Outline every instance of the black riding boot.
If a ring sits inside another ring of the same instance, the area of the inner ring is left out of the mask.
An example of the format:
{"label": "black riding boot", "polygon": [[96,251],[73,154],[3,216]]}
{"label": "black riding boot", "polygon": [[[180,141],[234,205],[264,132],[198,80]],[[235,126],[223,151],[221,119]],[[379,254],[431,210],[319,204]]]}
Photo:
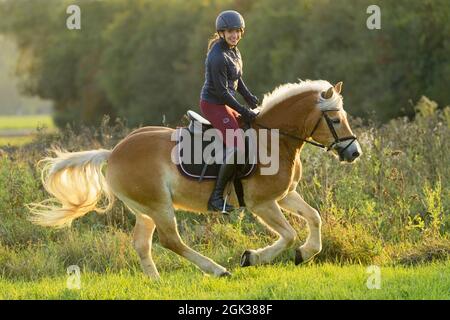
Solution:
{"label": "black riding boot", "polygon": [[236,171],[237,164],[235,158],[234,161],[230,161],[235,157],[237,149],[234,149],[226,158],[225,162],[221,165],[217,179],[215,187],[208,202],[208,211],[223,211],[230,212],[235,208],[227,204],[224,209],[225,202],[223,196],[227,184],[234,175]]}

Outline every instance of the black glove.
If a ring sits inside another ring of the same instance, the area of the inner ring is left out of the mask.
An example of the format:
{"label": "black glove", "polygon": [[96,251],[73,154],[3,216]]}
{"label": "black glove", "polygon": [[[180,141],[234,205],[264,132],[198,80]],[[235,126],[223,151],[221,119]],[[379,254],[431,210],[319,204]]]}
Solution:
{"label": "black glove", "polygon": [[252,95],[250,96],[249,96],[246,100],[249,105],[251,109],[254,109],[258,107],[259,103],[259,101],[257,97],[253,95]]}
{"label": "black glove", "polygon": [[253,120],[257,117],[258,113],[256,113],[250,110],[245,108],[241,113],[241,117],[247,122],[253,122]]}

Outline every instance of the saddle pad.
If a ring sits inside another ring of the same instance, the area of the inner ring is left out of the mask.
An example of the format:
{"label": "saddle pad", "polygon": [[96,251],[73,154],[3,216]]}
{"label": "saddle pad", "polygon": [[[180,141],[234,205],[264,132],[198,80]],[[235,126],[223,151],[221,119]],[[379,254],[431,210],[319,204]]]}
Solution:
{"label": "saddle pad", "polygon": [[[209,147],[211,151],[213,148],[211,144],[215,144],[219,143],[223,154],[225,151],[225,147],[221,141],[216,141],[214,137],[213,137],[211,142],[206,139],[202,139],[203,135],[201,134],[193,134],[186,127],[176,128],[177,132],[176,144],[177,142],[176,156],[175,154],[177,166],[181,174],[189,178],[199,180],[207,160],[209,164],[207,166],[202,179],[216,179],[221,166],[214,161],[214,157],[211,159],[203,159],[202,155],[206,147]],[[248,160],[248,153],[246,152],[246,164],[238,165],[237,174],[236,178],[245,178],[252,174],[256,168],[256,158],[250,164]],[[183,141],[184,137],[189,137],[188,141]],[[247,147],[247,140],[246,143],[246,151],[249,150]],[[210,153],[215,156],[214,152]],[[197,143],[197,151],[195,148]],[[186,150],[186,148],[190,148],[190,150]],[[187,152],[185,157],[185,152]]]}

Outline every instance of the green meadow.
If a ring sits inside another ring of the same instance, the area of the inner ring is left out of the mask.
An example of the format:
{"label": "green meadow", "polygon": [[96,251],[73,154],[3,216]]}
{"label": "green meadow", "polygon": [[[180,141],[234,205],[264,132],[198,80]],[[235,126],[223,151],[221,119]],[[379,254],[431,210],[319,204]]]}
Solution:
{"label": "green meadow", "polygon": [[284,299],[288,300],[299,299],[437,299],[450,299],[450,262],[435,263],[413,268],[405,267],[384,267],[380,269],[380,281],[378,286],[372,285],[370,274],[365,266],[352,265],[348,266],[339,266],[331,264],[318,264],[298,267],[291,264],[282,264],[270,266],[254,267],[233,270],[232,278],[215,278],[201,275],[198,271],[191,268],[162,274],[162,279],[158,281],[149,280],[137,270],[114,273],[81,273],[79,287],[70,282],[69,276],[49,277],[33,281],[12,281],[0,278],[0,299],[168,299]]}
{"label": "green meadow", "polygon": [[53,128],[54,126],[53,121],[50,115],[33,115],[31,116],[0,116],[0,130],[10,130],[31,129],[35,129],[40,126],[45,126],[49,128]]}
{"label": "green meadow", "polygon": [[0,146],[4,145],[19,146],[32,142],[38,128],[46,128],[50,130],[56,130],[51,115],[33,115],[31,116],[0,116]]}

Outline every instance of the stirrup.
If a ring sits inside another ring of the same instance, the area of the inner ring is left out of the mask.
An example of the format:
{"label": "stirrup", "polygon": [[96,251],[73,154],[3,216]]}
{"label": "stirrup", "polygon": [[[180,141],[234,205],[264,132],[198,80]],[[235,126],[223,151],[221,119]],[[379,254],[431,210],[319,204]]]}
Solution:
{"label": "stirrup", "polygon": [[233,206],[229,205],[227,205],[228,194],[227,194],[224,199],[224,204],[222,208],[222,214],[224,214],[228,215],[230,212],[235,210],[235,208]]}
{"label": "stirrup", "polygon": [[213,206],[211,202],[208,202],[208,211],[216,212],[220,212],[224,214],[228,214],[236,209],[233,206],[226,204],[225,200],[223,203],[224,204],[219,207]]}
{"label": "stirrup", "polygon": [[[219,212],[220,212],[227,215],[231,212],[235,210],[236,209],[232,206],[227,204],[228,194],[224,197],[226,198],[217,198],[213,200],[209,199],[208,204],[208,211]],[[219,201],[219,200],[224,203],[222,204],[217,205],[213,203]]]}

